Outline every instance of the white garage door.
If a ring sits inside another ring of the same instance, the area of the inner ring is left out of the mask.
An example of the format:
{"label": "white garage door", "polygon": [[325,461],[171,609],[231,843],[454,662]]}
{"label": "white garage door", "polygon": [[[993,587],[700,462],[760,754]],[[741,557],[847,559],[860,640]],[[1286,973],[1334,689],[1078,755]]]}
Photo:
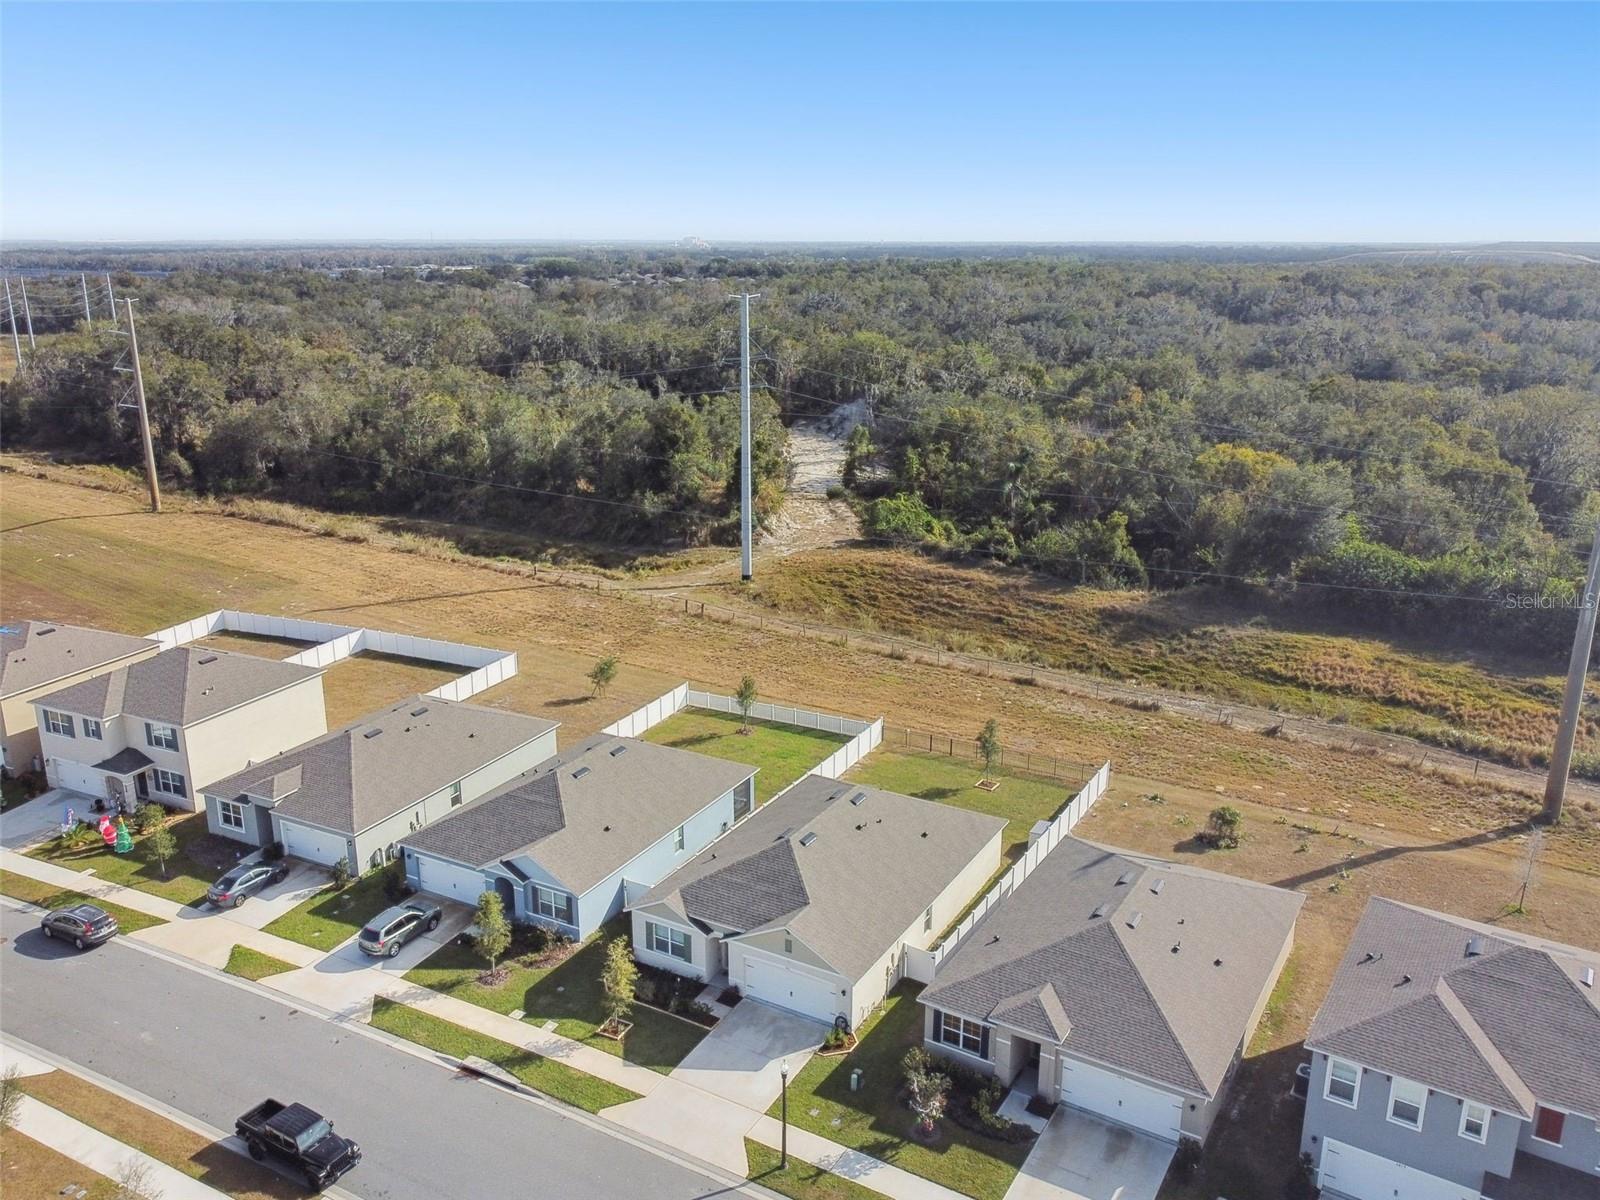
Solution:
{"label": "white garage door", "polygon": [[843,984],[793,968],[778,960],[746,951],[743,957],[744,963],[743,980],[739,983],[744,996],[830,1023],[845,1009],[846,997],[841,994]]}
{"label": "white garage door", "polygon": [[1088,1063],[1062,1057],[1061,1100],[1067,1104],[1175,1142],[1179,1137],[1183,1101],[1177,1096]]}
{"label": "white garage door", "polygon": [[1361,1200],[1479,1200],[1479,1191],[1415,1169],[1332,1139],[1324,1139],[1318,1184]]}
{"label": "white garage door", "polygon": [[475,906],[486,886],[482,872],[418,854],[420,890],[440,897],[457,900]]}
{"label": "white garage door", "polygon": [[349,855],[348,841],[341,835],[282,820],[280,824],[280,835],[287,855],[328,866]]}

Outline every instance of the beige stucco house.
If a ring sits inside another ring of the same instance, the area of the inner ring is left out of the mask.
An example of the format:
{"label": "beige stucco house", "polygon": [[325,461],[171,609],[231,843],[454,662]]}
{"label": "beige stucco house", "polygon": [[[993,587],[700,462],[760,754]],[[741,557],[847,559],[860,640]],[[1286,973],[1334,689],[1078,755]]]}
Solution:
{"label": "beige stucco house", "polygon": [[27,619],[0,625],[0,745],[6,770],[18,775],[43,766],[35,713],[32,702],[35,698],[157,654],[161,646],[149,639],[102,630]]}
{"label": "beige stucco house", "polygon": [[179,646],[32,700],[48,782],[114,805],[121,800],[131,806],[151,800],[176,808],[199,811],[201,791],[213,781],[327,732],[321,669],[200,647]]}

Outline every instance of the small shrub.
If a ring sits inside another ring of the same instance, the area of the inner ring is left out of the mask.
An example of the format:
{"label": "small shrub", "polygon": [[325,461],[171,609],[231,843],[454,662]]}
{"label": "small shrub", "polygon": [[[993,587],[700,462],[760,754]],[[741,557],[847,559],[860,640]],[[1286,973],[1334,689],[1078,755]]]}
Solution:
{"label": "small shrub", "polygon": [[1302,1153],[1293,1174],[1284,1186],[1284,1200],[1314,1200],[1317,1195],[1314,1161],[1309,1153]]}
{"label": "small shrub", "polygon": [[282,860],[285,855],[285,849],[282,842],[275,841],[264,847],[261,853],[261,860],[268,862],[274,862]]}
{"label": "small shrub", "polygon": [[1207,827],[1197,836],[1202,843],[1218,848],[1227,849],[1238,848],[1242,835],[1242,815],[1234,806],[1222,805],[1213,810],[1209,815]]}
{"label": "small shrub", "polygon": [[1198,1169],[1203,1156],[1203,1145],[1199,1140],[1189,1137],[1181,1137],[1170,1167],[1178,1180],[1188,1180],[1193,1178]]}
{"label": "small shrub", "polygon": [[826,495],[829,500],[842,500],[846,498],[847,494],[846,488],[840,484],[830,484],[826,490]]}
{"label": "small shrub", "polygon": [[742,992],[737,985],[731,984],[725,988],[718,997],[719,1003],[731,1007],[738,1004],[742,999]]}
{"label": "small shrub", "polygon": [[381,868],[382,878],[382,888],[387,899],[394,903],[398,903],[410,894],[412,890],[404,874],[402,862],[398,858]]}
{"label": "small shrub", "polygon": [[332,887],[337,890],[342,890],[350,884],[352,877],[348,859],[342,856],[332,865]]}
{"label": "small shrub", "polygon": [[161,805],[154,803],[147,803],[138,807],[134,815],[134,831],[136,835],[143,835],[149,832],[164,821],[167,815],[166,811]]}
{"label": "small shrub", "polygon": [[92,827],[78,822],[57,837],[56,842],[56,849],[61,852],[75,851],[98,840],[98,835]]}

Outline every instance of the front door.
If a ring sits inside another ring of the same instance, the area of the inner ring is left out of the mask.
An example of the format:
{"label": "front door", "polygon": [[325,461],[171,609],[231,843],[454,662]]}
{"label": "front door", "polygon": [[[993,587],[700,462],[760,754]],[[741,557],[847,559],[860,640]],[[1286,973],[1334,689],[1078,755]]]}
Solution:
{"label": "front door", "polygon": [[107,774],[105,778],[106,790],[106,798],[114,810],[123,804],[126,793],[124,780],[120,777]]}
{"label": "front door", "polygon": [[150,792],[148,776],[148,772],[141,772],[135,778],[135,783],[137,796],[142,801],[148,801],[150,797]]}

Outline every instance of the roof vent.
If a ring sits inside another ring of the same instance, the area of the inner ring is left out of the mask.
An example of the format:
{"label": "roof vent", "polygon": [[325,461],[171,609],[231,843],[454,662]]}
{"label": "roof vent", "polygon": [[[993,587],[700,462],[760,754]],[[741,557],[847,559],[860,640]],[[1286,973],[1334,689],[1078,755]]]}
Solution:
{"label": "roof vent", "polygon": [[609,757],[616,757],[626,752],[629,747],[625,744],[619,744],[609,751]]}
{"label": "roof vent", "polygon": [[1403,986],[1407,985],[1413,981],[1413,977],[1408,973],[1402,975],[1400,981],[1396,986]]}
{"label": "roof vent", "polygon": [[36,628],[34,631],[34,636],[40,637],[54,633],[56,631],[54,627],[47,627],[43,628]]}
{"label": "roof vent", "polygon": [[1381,960],[1383,956],[1381,952],[1375,953],[1370,951],[1365,953],[1360,962],[1364,964]]}
{"label": "roof vent", "polygon": [[574,771],[572,778],[576,779],[580,779],[591,773],[591,769],[587,766],[583,766]]}
{"label": "roof vent", "polygon": [[857,806],[861,805],[866,799],[866,792],[858,792],[850,798],[850,804]]}
{"label": "roof vent", "polygon": [[1133,929],[1137,928],[1142,918],[1142,912],[1136,911],[1129,916],[1127,923],[1128,928]]}
{"label": "roof vent", "polygon": [[1585,987],[1593,988],[1595,980],[1595,968],[1591,966],[1586,966],[1583,971],[1582,976],[1582,982]]}
{"label": "roof vent", "polygon": [[603,827],[603,832],[611,832],[612,827],[608,824]]}
{"label": "roof vent", "polygon": [[1214,967],[1221,967],[1223,964],[1223,960],[1219,957],[1214,960]]}
{"label": "roof vent", "polygon": [[198,663],[201,665],[206,665],[217,661],[217,655],[206,655],[198,659]]}
{"label": "roof vent", "polygon": [[382,728],[375,728],[365,732],[362,738],[369,740],[378,736],[383,732]]}
{"label": "roof vent", "polygon": [[1466,956],[1472,958],[1480,956],[1484,953],[1485,945],[1483,937],[1475,935],[1469,939],[1466,949]]}
{"label": "roof vent", "polygon": [[1156,895],[1160,895],[1166,882],[1165,878],[1158,878],[1151,886],[1151,892]]}
{"label": "roof vent", "polygon": [[1171,947],[1171,953],[1176,954],[1180,953],[1181,949],[1181,939]]}
{"label": "roof vent", "polygon": [[1100,918],[1105,916],[1109,908],[1108,904],[1102,903],[1095,908],[1090,916],[1093,918]]}
{"label": "roof vent", "polygon": [[920,835],[922,839],[926,839],[929,836],[927,831],[923,831]]}
{"label": "roof vent", "polygon": [[1130,883],[1134,877],[1132,872],[1125,872],[1118,876],[1116,883],[1117,886],[1124,886]]}
{"label": "roof vent", "polygon": [[817,833],[813,831],[806,834],[800,839],[800,846],[809,846],[817,840]]}
{"label": "roof vent", "polygon": [[410,711],[410,715],[413,717],[419,717],[427,713],[429,710],[427,706],[422,706]]}

